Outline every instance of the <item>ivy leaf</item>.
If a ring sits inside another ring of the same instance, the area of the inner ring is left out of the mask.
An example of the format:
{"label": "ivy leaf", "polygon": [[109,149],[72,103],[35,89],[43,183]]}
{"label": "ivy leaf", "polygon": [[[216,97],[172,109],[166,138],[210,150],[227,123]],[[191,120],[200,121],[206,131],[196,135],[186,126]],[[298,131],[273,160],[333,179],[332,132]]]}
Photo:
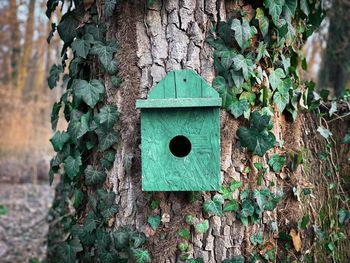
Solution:
{"label": "ivy leaf", "polygon": [[341,209],[340,208],[338,212],[337,215],[338,213],[338,218],[339,222],[341,225],[345,225],[348,222],[350,218],[350,213],[349,211],[342,208]]}
{"label": "ivy leaf", "polygon": [[331,117],[336,111],[337,113],[337,103],[338,102],[334,101],[331,103],[331,107],[329,111],[329,116]]}
{"label": "ivy leaf", "polygon": [[239,54],[233,58],[234,67],[232,68],[237,71],[241,69],[243,74],[244,79],[247,80],[249,77],[249,70],[247,62],[247,60],[243,55]]}
{"label": "ivy leaf", "polygon": [[161,219],[159,215],[155,215],[157,216],[149,216],[147,221],[150,225],[153,230],[156,230],[159,225],[161,221]]}
{"label": "ivy leaf", "polygon": [[66,132],[63,132],[57,131],[54,135],[50,140],[52,144],[55,151],[57,152],[62,150],[64,145],[69,141],[70,137]]}
{"label": "ivy leaf", "polygon": [[247,100],[245,99],[241,100],[238,100],[231,103],[227,109],[229,113],[230,113],[236,118],[240,117],[245,111],[249,110],[249,106]]}
{"label": "ivy leaf", "polygon": [[223,211],[225,212],[234,211],[234,212],[238,211],[239,207],[239,206],[236,200],[232,199],[233,200],[230,200],[228,204],[225,205]]}
{"label": "ivy leaf", "polygon": [[112,60],[113,59],[113,55],[117,50],[115,43],[111,42],[107,42],[109,43],[105,44],[101,42],[95,42],[95,43],[91,49],[90,48],[90,53],[98,56],[99,59],[104,68],[107,68],[109,64]]}
{"label": "ivy leaf", "polygon": [[224,77],[220,76],[216,76],[218,77],[215,77],[212,83],[213,88],[219,93],[221,98],[222,98],[224,108],[225,107],[227,107],[232,99],[232,95],[228,90],[228,86],[227,82]]}
{"label": "ivy leaf", "polygon": [[136,248],[132,248],[131,251],[132,255],[137,263],[146,263],[151,262],[151,258],[149,252],[147,250],[143,250],[139,248],[135,249]]}
{"label": "ivy leaf", "polygon": [[74,11],[69,11],[65,14],[62,17],[60,22],[57,27],[57,30],[61,39],[62,39],[65,44],[68,44],[72,42],[77,35],[77,29],[79,25],[78,14],[77,10],[72,10]]}
{"label": "ivy leaf", "polygon": [[81,157],[79,156],[74,157],[70,156],[69,156],[64,160],[65,170],[70,179],[72,180],[76,177],[79,172],[80,168],[82,165]]}
{"label": "ivy leaf", "polygon": [[332,132],[325,128],[321,126],[319,126],[317,130],[321,135],[322,136],[327,139],[328,138],[333,135]]}
{"label": "ivy leaf", "polygon": [[76,253],[73,248],[72,246],[71,246],[67,243],[62,243],[64,244],[58,247],[58,251],[59,255],[64,255],[64,262],[71,263],[75,263],[76,261]]}
{"label": "ivy leaf", "polygon": [[257,233],[250,236],[250,240],[254,247],[255,246],[256,246],[263,243],[264,239],[263,238],[263,231],[262,233],[261,231]]}
{"label": "ivy leaf", "polygon": [[285,87],[280,87],[275,93],[273,97],[273,100],[275,104],[276,104],[279,111],[279,112],[283,112],[289,102],[289,89],[288,89]]}
{"label": "ivy leaf", "polygon": [[94,230],[96,229],[96,224],[93,212],[89,212],[89,213],[85,220],[84,225],[84,231],[89,232],[87,233],[91,233]]}
{"label": "ivy leaf", "polygon": [[91,44],[94,40],[92,35],[90,34],[86,34],[82,37],[84,38],[76,38],[72,44],[72,48],[73,50],[78,56],[83,58],[86,59],[90,49]]}
{"label": "ivy leaf", "polygon": [[108,170],[112,168],[113,164],[115,159],[116,151],[112,150],[111,150],[104,152],[104,153],[101,159],[101,164],[103,168]]}
{"label": "ivy leaf", "polygon": [[235,85],[238,89],[242,89],[241,88],[244,82],[244,78],[242,72],[233,70],[230,70],[231,76],[232,79]]}
{"label": "ivy leaf", "polygon": [[104,182],[106,178],[107,175],[104,172],[94,169],[92,165],[88,165],[84,172],[85,174],[85,182],[87,186],[92,186],[100,184]]}
{"label": "ivy leaf", "polygon": [[226,259],[221,262],[223,263],[245,263],[245,258],[243,256],[239,255],[240,256],[235,256],[230,259]]}
{"label": "ivy leaf", "polygon": [[307,225],[309,222],[309,215],[305,214],[302,218],[300,222],[299,227],[301,229],[306,229]]}
{"label": "ivy leaf", "polygon": [[246,147],[250,150],[255,154],[262,157],[268,150],[274,147],[275,141],[275,136],[270,132],[265,130],[261,131],[259,131],[255,128],[250,128],[242,127],[237,130],[237,135],[239,139],[242,146]]}
{"label": "ivy leaf", "polygon": [[271,167],[273,171],[277,173],[281,171],[282,167],[284,166],[286,161],[286,157],[281,155],[275,154],[269,159],[268,163],[270,167]]}
{"label": "ivy leaf", "polygon": [[2,205],[0,205],[0,217],[2,215],[6,215],[8,212],[8,208],[6,206]]}
{"label": "ivy leaf", "polygon": [[264,44],[264,42],[260,42],[258,47],[257,50],[258,54],[256,60],[256,62],[258,62],[262,59],[260,58],[269,57],[270,57],[268,52],[267,51],[266,46],[267,48],[267,44]]}
{"label": "ivy leaf", "polygon": [[350,142],[350,133],[347,133],[344,137],[341,142],[343,144],[349,144]]}
{"label": "ivy leaf", "polygon": [[240,181],[235,181],[235,180],[231,182],[230,185],[230,190],[233,192],[240,188],[242,186],[242,182]]}
{"label": "ivy leaf", "polygon": [[106,129],[102,127],[99,128],[95,130],[95,131],[98,137],[99,143],[99,144],[98,148],[101,152],[106,150],[118,141],[118,133],[115,131],[110,129]]}
{"label": "ivy leaf", "polygon": [[59,112],[62,106],[62,103],[60,102],[55,102],[53,105],[51,115],[51,124],[52,130],[56,130],[58,121],[59,119]]}
{"label": "ivy leaf", "polygon": [[282,79],[286,77],[284,72],[283,69],[279,68],[271,72],[271,74],[269,76],[269,81],[272,88],[274,90],[281,88],[282,88],[283,84],[283,80]]}
{"label": "ivy leaf", "polygon": [[231,23],[231,30],[233,30],[235,39],[242,50],[249,46],[249,41],[251,38],[256,32],[256,30],[254,26],[250,26],[248,21],[244,18],[243,18],[241,23],[241,21],[237,19],[233,19]]}
{"label": "ivy leaf", "polygon": [[186,262],[187,263],[204,263],[204,259],[202,258],[195,258],[197,259],[192,258],[191,259],[187,259]]}
{"label": "ivy leaf", "polygon": [[300,8],[306,16],[309,16],[310,11],[307,0],[300,0]]}
{"label": "ivy leaf", "polygon": [[88,105],[92,108],[94,108],[97,102],[100,101],[101,97],[105,92],[104,85],[98,80],[95,79],[88,82],[85,80],[77,80],[77,81],[74,86],[74,92],[76,96],[80,99],[81,99]]}
{"label": "ivy leaf", "polygon": [[62,65],[57,65],[55,64],[51,67],[48,79],[48,85],[50,89],[52,89],[56,86],[58,81],[59,81],[59,74],[63,72],[63,68]]}
{"label": "ivy leaf", "polygon": [[104,13],[107,18],[112,16],[115,9],[116,3],[117,5],[117,0],[105,0],[104,5]]}
{"label": "ivy leaf", "polygon": [[251,216],[254,214],[254,210],[255,210],[253,205],[251,201],[248,199],[246,200],[244,200],[242,204],[242,208],[240,212],[240,216],[244,218],[248,218],[246,217]]}
{"label": "ivy leaf", "polygon": [[101,108],[99,113],[98,115],[99,119],[99,123],[103,125],[108,129],[113,127],[116,121],[117,121],[118,115],[117,107],[113,105],[105,105],[105,106]]}
{"label": "ivy leaf", "polygon": [[290,17],[293,18],[294,17],[298,2],[297,0],[285,0],[285,4],[283,8],[287,14],[289,18]]}
{"label": "ivy leaf", "polygon": [[119,228],[118,230],[114,231],[113,235],[114,239],[114,243],[117,250],[120,250],[125,248],[129,246],[129,232],[127,229],[123,228]]}
{"label": "ivy leaf", "polygon": [[206,213],[211,213],[218,216],[222,216],[223,214],[222,209],[222,205],[224,202],[224,200],[222,196],[217,194],[213,198],[213,200],[208,200],[204,202],[203,207],[203,211]]}
{"label": "ivy leaf", "polygon": [[[269,21],[267,17],[266,17],[262,8],[257,8],[256,11],[256,17],[254,17],[258,20],[259,28],[264,38],[268,33],[269,25]],[[263,43],[262,41],[261,43]]]}
{"label": "ivy leaf", "polygon": [[183,227],[181,228],[180,228],[179,232],[179,236],[186,240],[189,240],[190,236],[190,233],[188,229]]}
{"label": "ivy leaf", "polygon": [[209,222],[208,220],[204,220],[204,221],[200,223],[195,225],[195,229],[196,233],[202,234],[206,232],[207,230],[208,232],[209,226]]}
{"label": "ivy leaf", "polygon": [[278,25],[278,23],[280,16],[282,12],[282,9],[284,4],[284,0],[264,0],[264,6],[269,9],[269,13],[272,18],[273,21],[275,25]]}

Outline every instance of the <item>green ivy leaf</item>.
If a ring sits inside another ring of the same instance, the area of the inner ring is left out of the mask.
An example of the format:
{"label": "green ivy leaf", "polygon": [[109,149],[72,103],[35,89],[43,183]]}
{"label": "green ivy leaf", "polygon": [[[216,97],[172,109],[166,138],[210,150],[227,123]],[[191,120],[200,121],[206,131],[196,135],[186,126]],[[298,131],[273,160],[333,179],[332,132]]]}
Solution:
{"label": "green ivy leaf", "polygon": [[237,19],[233,19],[231,23],[231,30],[233,30],[235,39],[242,50],[249,46],[249,41],[256,32],[256,30],[254,26],[250,26],[248,21],[244,18],[243,18],[241,23],[241,21]]}
{"label": "green ivy leaf", "polygon": [[281,155],[275,154],[269,159],[268,163],[270,167],[271,167],[274,172],[279,173],[282,169],[286,162],[286,157]]}
{"label": "green ivy leaf", "polygon": [[66,132],[63,132],[57,131],[54,135],[50,140],[52,144],[55,151],[58,152],[62,150],[64,145],[69,141],[70,137]]}
{"label": "green ivy leaf", "polygon": [[230,185],[230,190],[233,192],[237,190],[238,189],[243,185],[241,181],[235,181],[235,180],[231,182]]}
{"label": "green ivy leaf", "polygon": [[118,118],[119,113],[118,115],[117,107],[113,105],[105,105],[105,106],[101,108],[99,113],[98,115],[99,119],[99,123],[103,125],[108,129],[113,128],[113,127],[116,122]]}
{"label": "green ivy leaf", "polygon": [[319,126],[317,130],[321,135],[322,136],[327,139],[328,138],[331,136],[333,136],[332,132],[325,128],[321,126]]}
{"label": "green ivy leaf", "polygon": [[[234,67],[232,68],[237,71],[240,70],[242,70],[243,76],[245,80],[248,80],[249,76],[249,71],[250,65],[252,65],[253,64],[251,60],[244,57],[243,55],[239,54],[233,58]],[[249,67],[248,65],[249,62]]]}
{"label": "green ivy leaf", "polygon": [[153,230],[156,230],[159,225],[161,221],[161,219],[159,215],[154,215],[156,216],[149,216],[147,221],[150,225]]}
{"label": "green ivy leaf", "polygon": [[143,250],[138,248],[137,249],[133,248],[132,247],[131,252],[136,262],[137,263],[144,263],[151,262],[151,258],[149,252],[147,250]]}
{"label": "green ivy leaf", "polygon": [[235,256],[230,259],[226,259],[221,262],[223,263],[245,263],[245,258],[243,256],[239,255],[240,256]]}
{"label": "green ivy leaf", "polygon": [[[258,20],[259,28],[264,38],[268,33],[269,25],[269,21],[267,17],[266,17],[262,8],[257,8],[256,11],[256,17],[254,17]],[[259,42],[262,43],[264,42]]]}
{"label": "green ivy leaf", "polygon": [[300,222],[299,227],[301,229],[306,229],[307,225],[309,222],[309,214],[308,216],[307,214],[303,216]]}
{"label": "green ivy leaf", "polygon": [[285,6],[283,8],[287,14],[288,16],[289,17],[293,18],[294,17],[298,2],[297,0],[285,0]]}
{"label": "green ivy leaf", "polygon": [[77,29],[80,23],[78,19],[79,15],[77,10],[76,9],[72,11],[69,11],[65,14],[62,17],[60,22],[57,27],[57,30],[61,39],[62,39],[65,44],[68,44],[72,42],[77,35]]}
{"label": "green ivy leaf", "polygon": [[86,34],[81,38],[77,38],[73,41],[72,45],[72,49],[76,54],[76,55],[85,59],[86,59],[88,54],[90,50],[91,44],[92,44],[94,40],[92,35],[90,34]]}
{"label": "green ivy leaf", "polygon": [[59,112],[62,106],[62,103],[60,102],[55,102],[53,105],[51,115],[51,124],[52,130],[56,131],[57,125],[59,118]]}
{"label": "green ivy leaf", "polygon": [[98,147],[99,151],[104,151],[106,150],[118,141],[118,133],[113,130],[109,129],[106,129],[102,127],[97,128],[95,131],[98,137],[99,142],[99,146]]}
{"label": "green ivy leaf", "polygon": [[94,230],[96,229],[96,225],[95,218],[93,212],[89,212],[89,213],[85,220],[84,225],[84,231],[85,231],[89,233],[90,233]]}
{"label": "green ivy leaf", "polygon": [[245,111],[249,110],[249,106],[247,100],[245,99],[241,100],[238,100],[233,102],[229,105],[227,109],[229,113],[230,113],[236,118],[240,117]]}
{"label": "green ivy leaf", "polygon": [[350,219],[350,213],[349,211],[342,208],[341,209],[340,208],[338,212],[337,215],[338,213],[338,218],[339,222],[341,225],[345,225]]}
{"label": "green ivy leaf", "polygon": [[209,227],[209,222],[208,220],[204,220],[204,221],[200,223],[195,225],[195,229],[196,233],[201,234],[206,233],[204,232],[208,231]]}
{"label": "green ivy leaf", "polygon": [[98,102],[99,102],[102,96],[105,92],[105,90],[104,86],[101,81],[95,79],[88,82],[85,80],[78,80],[75,82],[73,90],[77,98],[81,99],[88,105],[92,108],[94,108],[97,103]]}
{"label": "green ivy leaf", "polygon": [[8,213],[8,208],[4,205],[0,205],[0,216],[3,215],[9,214]]}
{"label": "green ivy leaf", "polygon": [[224,202],[224,200],[222,196],[218,194],[213,197],[213,200],[208,200],[204,202],[203,207],[203,211],[206,213],[211,213],[218,216],[222,216],[223,214],[222,209],[222,205]]}
{"label": "green ivy leaf", "polygon": [[269,81],[271,86],[273,90],[279,89],[283,87],[283,81],[282,79],[286,77],[284,72],[283,69],[279,68],[271,72],[271,74],[269,76]]}
{"label": "green ivy leaf", "polygon": [[255,246],[256,246],[263,243],[264,239],[263,238],[263,232],[261,231],[259,232],[257,232],[257,233],[250,236],[250,240],[254,247]]}
{"label": "green ivy leaf", "polygon": [[113,164],[115,159],[116,151],[114,150],[110,150],[105,152],[104,153],[101,159],[101,164],[104,169],[110,170],[113,166]]}
{"label": "green ivy leaf", "polygon": [[50,70],[49,76],[48,79],[48,85],[50,89],[54,89],[52,88],[56,87],[58,80],[59,82],[59,77],[60,73],[63,73],[63,69],[62,65],[59,65],[53,64]]}
{"label": "green ivy leaf", "polygon": [[308,17],[310,13],[309,4],[308,6],[308,1],[306,0],[300,0],[300,8],[307,17]]}
{"label": "green ivy leaf", "polygon": [[74,207],[77,208],[83,203],[84,195],[82,191],[78,189],[76,191],[75,189],[74,198]]}
{"label": "green ivy leaf", "polygon": [[258,48],[257,47],[258,56],[257,54],[256,62],[258,62],[262,59],[260,58],[270,57],[268,52],[266,48],[267,48],[267,44],[264,44],[264,42],[260,42]]}
{"label": "green ivy leaf", "polygon": [[224,77],[220,76],[216,76],[218,77],[215,77],[212,83],[213,88],[219,93],[221,98],[222,98],[224,108],[225,107],[227,107],[232,100],[232,93],[230,93],[228,89],[228,85]]}
{"label": "green ivy leaf", "polygon": [[85,182],[87,186],[92,186],[96,185],[101,184],[105,181],[107,175],[104,172],[94,169],[92,165],[88,165],[85,170],[84,172],[85,174]]}
{"label": "green ivy leaf", "polygon": [[73,247],[71,246],[66,242],[67,243],[64,243],[60,246],[58,248],[58,254],[63,256],[61,257],[64,258],[64,261],[61,262],[71,263],[75,263],[76,261],[76,253]]}
{"label": "green ivy leaf", "polygon": [[269,13],[272,18],[273,21],[275,25],[278,25],[279,19],[282,12],[282,9],[284,4],[284,0],[264,0],[264,6],[269,9]]}
{"label": "green ivy leaf", "polygon": [[95,43],[91,49],[90,48],[90,53],[98,56],[99,59],[102,65],[106,68],[108,67],[113,58],[113,54],[117,51],[117,48],[114,42],[109,42],[106,44],[105,44],[101,42],[95,42]]}
{"label": "green ivy leaf", "polygon": [[105,0],[104,3],[104,13],[107,18],[112,16],[116,6],[117,2],[117,0]]}
{"label": "green ivy leaf", "polygon": [[189,240],[190,236],[190,233],[188,229],[183,227],[179,229],[179,236],[186,240]]}
{"label": "green ivy leaf", "polygon": [[233,199],[229,201],[229,203],[224,206],[223,211],[225,212],[234,211],[234,212],[238,211],[239,207],[239,206],[236,200]]}
{"label": "green ivy leaf", "polygon": [[72,157],[74,156],[69,156],[64,160],[65,170],[70,179],[73,180],[78,174],[82,165],[81,157],[80,156]]}
{"label": "green ivy leaf", "polygon": [[114,243],[117,250],[120,250],[128,247],[129,245],[129,232],[127,229],[123,228],[120,228],[113,233]]}
{"label": "green ivy leaf", "polygon": [[275,136],[270,132],[265,130],[263,131],[259,131],[255,128],[248,128],[242,127],[237,130],[237,135],[239,139],[242,146],[246,147],[250,150],[255,154],[262,157],[268,150],[274,147],[275,141]]}
{"label": "green ivy leaf", "polygon": [[349,144],[350,142],[350,133],[346,133],[346,134],[342,140],[341,141],[342,144]]}

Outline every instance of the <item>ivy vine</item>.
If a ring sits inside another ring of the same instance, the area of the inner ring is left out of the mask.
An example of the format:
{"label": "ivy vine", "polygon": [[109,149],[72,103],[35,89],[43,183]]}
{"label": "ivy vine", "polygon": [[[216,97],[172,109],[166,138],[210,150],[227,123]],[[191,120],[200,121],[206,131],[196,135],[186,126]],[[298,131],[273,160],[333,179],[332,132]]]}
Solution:
{"label": "ivy vine", "polygon": [[107,19],[112,15],[116,5],[116,0],[104,1],[102,16],[95,2],[91,2],[87,7],[83,1],[74,1],[48,0],[46,13],[49,19],[57,7],[65,11],[58,25],[54,23],[48,39],[50,41],[56,30],[64,44],[61,52],[62,64],[52,66],[48,80],[49,88],[53,89],[59,83],[61,74],[65,72],[69,59],[68,73],[63,76],[63,84],[66,88],[59,101],[53,105],[51,119],[52,129],[56,130],[61,110],[63,109],[64,117],[68,124],[67,131],[56,131],[51,140],[53,147],[57,154],[51,161],[50,176],[51,184],[55,174],[59,174],[61,178],[57,190],[57,197],[50,212],[51,229],[48,240],[48,255],[51,262],[109,262],[127,262],[130,257],[141,263],[151,261],[149,252],[142,247],[146,239],[145,235],[132,228],[111,229],[112,222],[119,207],[115,203],[115,193],[107,190],[103,186],[107,177],[107,172],[112,168],[116,152],[114,145],[118,142],[119,136],[115,129],[119,116],[117,106],[105,104],[106,89],[103,76],[108,76],[112,84],[116,89],[122,81],[117,77],[118,69],[118,63],[114,56],[117,48],[115,39],[106,39],[106,29],[105,24],[101,17]]}

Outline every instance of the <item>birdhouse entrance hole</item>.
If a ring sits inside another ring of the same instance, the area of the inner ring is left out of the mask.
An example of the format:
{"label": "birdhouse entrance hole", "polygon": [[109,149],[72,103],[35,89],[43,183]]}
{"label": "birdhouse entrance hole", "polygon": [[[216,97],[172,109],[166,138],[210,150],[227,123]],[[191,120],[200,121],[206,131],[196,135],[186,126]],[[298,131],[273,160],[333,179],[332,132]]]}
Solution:
{"label": "birdhouse entrance hole", "polygon": [[181,135],[177,136],[176,136],[171,139],[169,144],[169,148],[172,154],[177,157],[183,157],[187,156],[190,152],[191,150],[191,144],[190,140],[186,137]]}

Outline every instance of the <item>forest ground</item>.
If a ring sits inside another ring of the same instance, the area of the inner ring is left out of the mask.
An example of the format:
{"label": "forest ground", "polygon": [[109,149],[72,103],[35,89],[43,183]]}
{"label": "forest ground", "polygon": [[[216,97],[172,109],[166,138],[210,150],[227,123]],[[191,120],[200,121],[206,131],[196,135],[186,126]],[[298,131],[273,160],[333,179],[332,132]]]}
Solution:
{"label": "forest ground", "polygon": [[54,187],[50,187],[47,182],[35,185],[27,183],[25,184],[8,184],[0,182],[0,204],[5,206],[9,211],[4,215],[0,215],[0,263],[4,263],[11,262],[11,263],[20,262],[26,263],[31,259],[43,259],[46,252],[46,237],[48,229],[47,217],[48,211],[52,203],[54,195]]}

